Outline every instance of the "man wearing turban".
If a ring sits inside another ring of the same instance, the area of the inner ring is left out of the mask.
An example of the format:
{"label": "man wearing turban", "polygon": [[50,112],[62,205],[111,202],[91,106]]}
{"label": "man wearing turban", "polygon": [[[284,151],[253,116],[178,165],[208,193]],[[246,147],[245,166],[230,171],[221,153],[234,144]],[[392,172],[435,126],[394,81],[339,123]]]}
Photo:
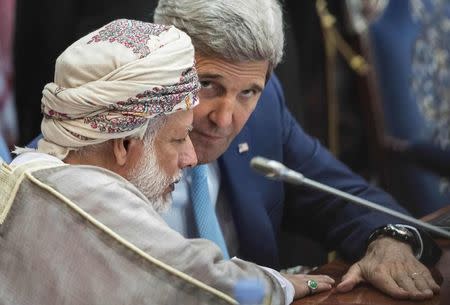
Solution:
{"label": "man wearing turban", "polygon": [[[168,227],[157,213],[169,207],[171,193],[183,168],[196,165],[197,159],[189,135],[193,118],[192,108],[198,104],[197,93],[200,87],[194,65],[194,50],[189,37],[172,26],[157,25],[130,20],[116,20],[75,42],[56,61],[54,82],[44,86],[42,102],[43,120],[41,126],[43,137],[39,142],[37,150],[17,149],[18,156],[9,166],[3,163],[0,169],[0,296],[1,304],[236,304],[231,297],[237,279],[254,277],[265,285],[268,304],[285,304],[288,289],[294,289],[297,297],[306,295],[303,282],[293,276],[289,282],[277,272],[236,258],[224,260],[219,248],[210,241],[199,239],[186,239]],[[321,283],[315,291],[329,290],[334,280],[325,276],[310,276]]]}

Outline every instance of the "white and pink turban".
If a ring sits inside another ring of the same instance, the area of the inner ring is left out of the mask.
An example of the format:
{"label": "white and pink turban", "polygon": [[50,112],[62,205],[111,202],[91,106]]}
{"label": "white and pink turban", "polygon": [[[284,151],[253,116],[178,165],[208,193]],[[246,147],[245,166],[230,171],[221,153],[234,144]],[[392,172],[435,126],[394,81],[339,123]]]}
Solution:
{"label": "white and pink turban", "polygon": [[70,150],[76,150],[84,146],[100,143],[114,138],[135,137],[143,138],[150,119],[162,114],[169,114],[179,110],[186,110],[198,104],[197,94],[200,87],[194,64],[194,49],[188,35],[172,26],[160,25],[131,20],[121,19],[112,22],[76,41],[61,54],[56,61],[54,82],[44,86],[42,101],[43,120],[41,126],[43,139],[39,141],[38,150],[64,159]]}

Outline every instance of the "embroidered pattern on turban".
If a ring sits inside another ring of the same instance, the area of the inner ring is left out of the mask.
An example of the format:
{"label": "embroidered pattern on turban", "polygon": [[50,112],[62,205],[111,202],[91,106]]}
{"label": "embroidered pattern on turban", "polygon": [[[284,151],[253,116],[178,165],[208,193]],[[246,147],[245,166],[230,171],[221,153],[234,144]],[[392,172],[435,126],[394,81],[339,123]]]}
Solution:
{"label": "embroidered pattern on turban", "polygon": [[198,104],[197,93],[200,87],[194,64],[194,49],[188,35],[172,26],[159,25],[131,20],[121,19],[112,22],[78,40],[64,51],[56,61],[54,82],[44,86],[42,101],[42,111],[44,116],[41,127],[44,138],[38,143],[38,151],[49,153],[61,159],[65,158],[70,150],[75,150],[84,146],[100,143],[114,138],[135,137],[143,138],[150,119],[162,114],[168,114],[181,110],[186,110]]}

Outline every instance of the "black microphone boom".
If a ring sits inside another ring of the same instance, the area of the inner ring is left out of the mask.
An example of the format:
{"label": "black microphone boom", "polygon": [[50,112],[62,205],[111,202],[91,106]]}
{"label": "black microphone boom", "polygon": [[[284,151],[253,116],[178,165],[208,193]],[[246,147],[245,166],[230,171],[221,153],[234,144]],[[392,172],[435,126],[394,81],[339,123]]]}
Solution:
{"label": "black microphone boom", "polygon": [[440,228],[414,218],[383,206],[355,196],[304,177],[302,174],[288,168],[279,162],[261,157],[253,157],[250,163],[250,166],[259,173],[271,179],[284,181],[296,185],[302,185],[321,191],[332,194],[343,199],[358,205],[393,216],[413,224],[419,227],[432,232],[438,235],[446,238],[450,238],[450,233]]}

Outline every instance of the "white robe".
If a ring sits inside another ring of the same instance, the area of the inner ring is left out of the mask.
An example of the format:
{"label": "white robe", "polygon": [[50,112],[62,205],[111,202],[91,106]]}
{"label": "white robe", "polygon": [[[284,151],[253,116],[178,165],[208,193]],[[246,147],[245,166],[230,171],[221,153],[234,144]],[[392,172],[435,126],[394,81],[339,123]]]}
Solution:
{"label": "white robe", "polygon": [[278,282],[268,273],[254,264],[237,259],[223,261],[219,248],[209,241],[200,239],[186,239],[169,227],[152,208],[147,199],[131,184],[120,176],[99,167],[64,165],[48,162],[30,162],[10,170],[4,166],[0,172],[0,216],[6,217],[0,226],[0,304],[207,304],[232,304],[233,288],[237,279],[257,277],[266,283],[268,304],[284,304],[284,294]]}

